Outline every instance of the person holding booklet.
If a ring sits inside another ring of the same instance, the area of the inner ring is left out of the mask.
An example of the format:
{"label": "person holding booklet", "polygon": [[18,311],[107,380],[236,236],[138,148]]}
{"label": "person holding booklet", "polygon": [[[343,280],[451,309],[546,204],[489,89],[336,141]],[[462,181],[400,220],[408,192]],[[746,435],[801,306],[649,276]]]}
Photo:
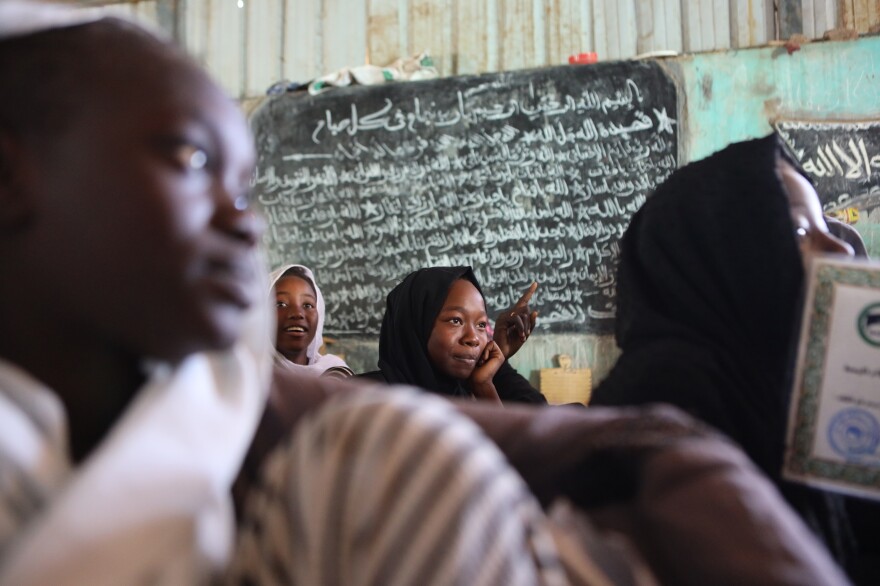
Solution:
{"label": "person holding booklet", "polygon": [[840,497],[784,481],[781,476],[805,268],[813,254],[853,254],[850,246],[829,233],[815,189],[785,155],[775,134],[764,138],[735,144],[709,157],[680,169],[661,185],[636,214],[624,236],[618,273],[618,311],[615,335],[622,354],[609,375],[593,393],[592,405],[632,405],[660,402],[674,404],[730,436],[777,485],[788,500],[844,565],[853,549],[847,517]]}

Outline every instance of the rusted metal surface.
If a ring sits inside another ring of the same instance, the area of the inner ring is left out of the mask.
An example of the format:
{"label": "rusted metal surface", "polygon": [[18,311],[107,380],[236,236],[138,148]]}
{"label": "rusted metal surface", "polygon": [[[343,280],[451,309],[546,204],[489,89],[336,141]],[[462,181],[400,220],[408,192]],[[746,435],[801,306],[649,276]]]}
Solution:
{"label": "rusted metal surface", "polygon": [[803,9],[803,32],[806,37],[815,39],[822,38],[825,32],[833,29],[837,27],[838,18],[838,4],[837,0],[803,0],[802,11]]}
{"label": "rusted metal surface", "polygon": [[156,21],[158,26],[169,34],[178,43],[182,42],[183,26],[182,12],[179,8],[178,4],[179,0],[156,0]]}
{"label": "rusted metal surface", "polygon": [[383,65],[427,50],[442,75],[456,75],[564,64],[570,54],[596,51],[600,60],[623,59],[660,50],[698,52],[759,46],[801,31],[809,38],[819,38],[830,29],[846,27],[863,32],[880,23],[880,0],[619,0],[311,0],[146,0],[123,2],[79,0],[90,7],[99,3],[151,21],[179,39],[237,97],[261,95],[269,85],[283,78],[303,82],[345,67],[368,63]]}
{"label": "rusted metal surface", "polygon": [[322,0],[285,0],[285,15],[282,63],[283,77],[290,80],[304,82],[325,72],[322,47],[326,37],[322,21]]}
{"label": "rusted metal surface", "polygon": [[[435,58],[435,63],[443,73],[452,70],[452,58],[455,52],[455,42],[453,34],[457,24],[455,6],[455,2],[440,2],[429,0],[409,0],[407,8],[407,27],[409,38],[406,45],[397,49],[391,60],[427,51]],[[388,61],[375,65],[388,65]],[[384,34],[383,30],[378,34]],[[393,35],[394,31],[388,31]]]}
{"label": "rusted metal surface", "polygon": [[370,0],[368,7],[367,34],[367,56],[369,63],[377,65],[384,65],[392,62],[399,57],[399,48],[408,44],[407,22],[401,16],[398,8],[399,4],[397,0]]}
{"label": "rusted metal surface", "polygon": [[366,62],[367,32],[366,24],[367,18],[366,3],[349,0],[322,0],[322,17],[319,23],[322,35],[323,71],[315,71],[316,75],[337,70],[343,67],[361,65]]}
{"label": "rusted metal surface", "polygon": [[838,0],[840,26],[847,28],[856,30],[860,33],[864,33],[869,31],[871,27],[880,24],[880,0]]}
{"label": "rusted metal surface", "polygon": [[[499,66],[498,44],[499,26],[497,4],[495,0],[475,0],[471,2],[458,2],[456,8],[457,19],[456,28],[456,39],[453,56],[448,63],[441,63],[440,74],[447,74],[446,65],[452,65],[452,70],[463,74],[497,70]],[[424,47],[432,52],[431,47]]]}
{"label": "rusted metal surface", "polygon": [[139,0],[141,1],[119,2],[81,2],[84,6],[83,10],[91,12],[95,14],[117,14],[124,17],[137,19],[150,25],[150,26],[162,28],[170,34],[174,33],[161,25],[158,10],[158,2],[155,0]]}
{"label": "rusted metal surface", "polygon": [[635,16],[637,27],[636,50],[638,54],[649,53],[653,51],[664,50],[679,52],[683,51],[681,5],[680,0],[637,0],[635,8]]}
{"label": "rusted metal surface", "polygon": [[[774,6],[772,1],[764,0],[731,0],[731,47],[736,48],[743,48],[762,45],[774,39]],[[804,0],[808,3],[813,0]]]}
{"label": "rusted metal surface", "polygon": [[731,48],[730,2],[726,0],[690,0],[682,2],[683,36],[684,51],[695,52]]}
{"label": "rusted metal surface", "polygon": [[284,53],[284,34],[285,4],[283,0],[261,0],[252,2],[251,10],[246,13],[245,48],[245,95],[251,96],[263,94],[269,86],[283,77],[282,57]]}
{"label": "rusted metal surface", "polygon": [[779,31],[778,35],[780,39],[788,39],[796,34],[802,34],[804,29],[803,22],[802,0],[778,0],[778,15]]}
{"label": "rusted metal surface", "polygon": [[247,9],[253,0],[241,0],[240,4],[235,0],[204,0],[200,2],[188,2],[189,7],[198,11],[200,7],[206,23],[202,31],[201,44],[198,48],[204,65],[221,83],[227,91],[237,98],[246,96],[245,75],[245,59],[246,51],[245,34]]}

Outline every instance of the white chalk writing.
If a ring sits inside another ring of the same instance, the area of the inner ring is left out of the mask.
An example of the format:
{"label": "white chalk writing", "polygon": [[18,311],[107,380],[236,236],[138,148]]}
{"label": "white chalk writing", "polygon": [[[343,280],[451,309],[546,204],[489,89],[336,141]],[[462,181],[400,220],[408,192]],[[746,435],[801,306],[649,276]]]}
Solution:
{"label": "white chalk writing", "polygon": [[825,210],[831,210],[852,206],[867,211],[880,205],[880,122],[827,122],[781,121],[776,124],[777,130],[788,145],[804,170],[815,183]]}
{"label": "white chalk writing", "polygon": [[532,279],[541,283],[536,303],[543,326],[607,323],[614,317],[615,266],[619,253],[618,240],[647,195],[677,167],[677,131],[674,101],[653,99],[639,79],[624,77],[616,83],[587,84],[575,94],[532,82],[515,91],[493,83],[458,90],[442,105],[428,94],[399,100],[392,98],[323,107],[303,139],[287,142],[274,157],[263,159],[254,179],[256,196],[269,222],[266,241],[272,265],[298,261],[313,267],[327,299],[329,333],[376,333],[387,293],[406,273],[425,266],[468,264],[474,266],[493,311],[513,304]]}

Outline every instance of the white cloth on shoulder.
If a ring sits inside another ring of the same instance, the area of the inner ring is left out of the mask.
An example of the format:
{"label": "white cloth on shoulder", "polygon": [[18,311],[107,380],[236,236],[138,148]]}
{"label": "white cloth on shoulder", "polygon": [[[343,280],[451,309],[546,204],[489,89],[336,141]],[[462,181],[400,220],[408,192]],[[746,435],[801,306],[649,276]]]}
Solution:
{"label": "white cloth on shoulder", "polygon": [[318,315],[317,323],[314,337],[307,349],[308,365],[301,365],[293,363],[276,350],[275,355],[275,363],[299,374],[304,374],[314,376],[320,376],[330,369],[343,369],[350,375],[351,370],[343,359],[333,354],[322,354],[318,351],[323,345],[323,330],[325,319],[325,305],[323,296],[320,289],[317,285],[312,271],[303,265],[293,264],[288,264],[279,267],[271,272],[269,276],[270,284],[270,294],[274,292],[275,285],[285,272],[293,268],[299,268],[310,281],[316,296],[316,307]]}
{"label": "white cloth on shoulder", "polygon": [[[230,490],[265,404],[271,361],[272,314],[264,301],[250,310],[242,339],[232,350],[191,355],[175,368],[163,363],[148,366],[149,379],[105,439],[79,468],[72,470],[66,443],[66,423],[62,405],[53,392],[13,365],[0,362],[0,548],[0,584],[45,585],[201,584],[224,567],[230,555],[234,532]],[[265,283],[260,280],[258,299],[264,300]],[[255,253],[258,274],[266,274]]]}

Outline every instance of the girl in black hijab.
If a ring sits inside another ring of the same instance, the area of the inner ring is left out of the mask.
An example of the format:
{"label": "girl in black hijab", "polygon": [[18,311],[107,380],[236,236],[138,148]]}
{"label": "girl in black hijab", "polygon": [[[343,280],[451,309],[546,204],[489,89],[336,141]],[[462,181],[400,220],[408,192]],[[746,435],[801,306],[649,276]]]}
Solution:
{"label": "girl in black hijab", "polygon": [[781,481],[785,432],[804,277],[803,256],[813,250],[852,253],[848,246],[828,233],[815,192],[784,156],[776,135],[736,144],[710,157],[680,169],[661,185],[634,217],[623,238],[618,273],[616,340],[623,353],[609,375],[594,392],[591,404],[628,405],[658,402],[672,403],[720,429],[743,447],[752,460],[781,488],[785,496],[842,561],[848,547],[848,532],[840,498]]}
{"label": "girl in black hijab", "polygon": [[[488,325],[482,292],[471,267],[456,267],[436,267],[421,269],[409,274],[388,295],[380,336],[378,371],[362,376],[390,383],[414,385],[432,392],[449,396],[491,398],[474,391],[474,377],[449,372],[431,352],[429,347],[439,318],[445,323],[450,320],[461,320],[454,310],[449,316],[442,315],[457,281],[464,280],[476,289],[482,308],[482,318],[477,321]],[[482,354],[471,368],[473,374],[485,366],[498,369],[490,378],[498,399],[504,402],[510,401],[536,403],[546,403],[545,398],[509,365],[485,326],[480,330]]]}

